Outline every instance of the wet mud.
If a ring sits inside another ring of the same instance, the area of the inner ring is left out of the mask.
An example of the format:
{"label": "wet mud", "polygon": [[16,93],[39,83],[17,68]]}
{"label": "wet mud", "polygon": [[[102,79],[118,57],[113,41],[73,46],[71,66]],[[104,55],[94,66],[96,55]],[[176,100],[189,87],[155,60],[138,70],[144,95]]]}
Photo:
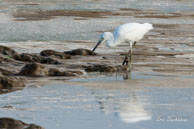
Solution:
{"label": "wet mud", "polygon": [[75,17],[92,18],[105,18],[106,16],[111,14],[111,12],[105,11],[93,11],[77,10],[40,10],[36,11],[38,10],[34,10],[26,11],[20,10],[18,11],[14,14],[13,15],[16,19],[18,21],[30,21],[43,20],[47,20],[55,18],[61,16],[71,16]]}
{"label": "wet mud", "polygon": [[168,19],[187,18],[194,19],[194,15],[192,12],[188,12],[180,13],[179,12],[165,13],[158,10],[149,10],[143,9],[145,10],[140,9],[130,8],[121,8],[118,10],[111,11],[93,10],[21,10],[23,9],[17,10],[18,11],[13,14],[13,17],[15,17],[16,21],[29,21],[48,20],[53,19],[58,17],[65,16],[75,17],[74,20],[88,20],[94,18],[106,18],[116,16],[132,16],[136,18],[151,18],[164,19]]}

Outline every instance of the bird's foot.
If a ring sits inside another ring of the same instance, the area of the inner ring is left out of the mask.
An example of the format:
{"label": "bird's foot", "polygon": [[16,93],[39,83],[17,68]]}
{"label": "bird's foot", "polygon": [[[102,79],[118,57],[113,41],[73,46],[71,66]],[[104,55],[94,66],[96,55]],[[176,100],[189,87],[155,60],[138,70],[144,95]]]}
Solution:
{"label": "bird's foot", "polygon": [[129,62],[128,57],[127,55],[122,63],[123,67],[125,64],[127,66]]}
{"label": "bird's foot", "polygon": [[136,40],[133,44],[133,47],[136,46],[136,42],[137,44]]}
{"label": "bird's foot", "polygon": [[128,68],[128,70],[126,71],[131,72],[132,69],[131,58],[128,58],[128,56],[126,56],[122,64],[123,66],[127,66]]}
{"label": "bird's foot", "polygon": [[122,65],[129,66],[129,62],[131,62],[131,57],[128,55],[126,55],[124,61],[123,60]]}

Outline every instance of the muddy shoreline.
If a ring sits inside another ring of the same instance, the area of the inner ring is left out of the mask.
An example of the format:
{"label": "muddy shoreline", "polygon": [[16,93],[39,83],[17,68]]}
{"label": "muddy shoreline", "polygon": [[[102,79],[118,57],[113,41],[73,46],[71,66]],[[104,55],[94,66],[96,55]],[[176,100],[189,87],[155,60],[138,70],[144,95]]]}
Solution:
{"label": "muddy shoreline", "polygon": [[[10,91],[14,91],[18,89],[24,89],[24,84],[29,85],[37,85],[43,83],[45,79],[50,83],[56,81],[67,80],[75,78],[85,77],[89,77],[91,72],[97,75],[102,75],[100,74],[109,75],[117,73],[121,75],[130,74],[129,70],[121,65],[123,59],[126,52],[120,51],[112,53],[113,54],[99,52],[97,53],[93,53],[88,49],[81,49],[67,50],[62,52],[50,49],[44,50],[44,49],[38,53],[18,53],[11,47],[1,46],[1,64],[2,64],[0,69],[3,81],[6,77],[11,78],[12,81],[13,77],[16,81],[21,82],[22,88],[19,84],[17,89],[13,86],[8,86],[1,87],[1,93],[6,93]],[[160,48],[146,47],[140,44],[135,47],[132,72],[138,72],[150,76],[153,72],[155,75],[153,76],[163,76],[169,78],[174,78],[168,80],[176,80],[176,78],[181,78],[179,86],[183,85],[182,81],[187,80],[192,77],[193,69],[192,61],[192,57],[187,57],[187,55],[192,55],[192,51],[173,51],[160,50]],[[153,79],[153,81],[147,81],[150,82],[154,84],[148,83],[148,85],[155,85],[154,81],[157,81]],[[117,48],[122,48],[126,45],[122,45]],[[168,82],[173,85],[173,81]],[[55,77],[60,77],[60,79],[56,79]],[[83,41],[78,44],[82,45]],[[188,84],[188,88],[192,85]],[[159,27],[164,27],[160,24]],[[159,83],[158,86],[163,84]],[[157,27],[159,25],[154,25]],[[145,41],[147,42],[151,40]],[[10,83],[9,81],[6,82]],[[163,60],[163,62],[160,61]],[[144,63],[141,62],[144,61]]]}
{"label": "muddy shoreline", "polygon": [[[29,78],[27,77],[33,77],[35,81],[37,78],[46,77],[67,77],[64,79],[67,79],[84,75],[84,73],[89,72],[101,72],[106,73],[123,72],[128,71],[128,67],[120,65],[111,66],[107,64],[101,65],[103,64],[91,64],[87,63],[90,61],[84,63],[82,62],[78,62],[83,64],[81,65],[76,65],[76,61],[77,59],[82,60],[82,58],[90,56],[90,58],[97,56],[97,53],[95,53],[87,49],[76,49],[69,51],[60,52],[52,50],[44,50],[39,53],[40,54],[23,53],[19,54],[14,50],[8,47],[4,46],[0,46],[1,65],[2,64],[3,64],[0,69],[1,75],[1,82],[0,93],[7,93],[13,91],[22,89],[26,86],[24,82],[28,83],[29,82]],[[67,63],[70,59],[73,60],[74,64],[69,64]],[[6,66],[12,66],[12,69],[10,69]],[[75,59],[73,58],[76,57]]]}
{"label": "muddy shoreline", "polygon": [[[23,75],[28,76],[29,72],[22,72],[25,74],[17,74],[28,64],[38,63],[36,67],[44,68],[42,73],[35,73],[35,75],[40,76],[44,76],[44,80],[49,80],[51,76],[67,76],[64,78],[59,79],[64,80],[75,78],[71,76],[82,77],[89,77],[90,75],[85,70],[88,68],[96,68],[100,66],[102,69],[106,69],[108,66],[108,70],[104,73],[106,74],[118,72],[122,72],[113,67],[121,66],[124,56],[128,50],[128,44],[122,44],[116,48],[107,48],[103,45],[98,48],[97,53],[91,53],[91,49],[95,46],[95,42],[87,40],[67,40],[65,41],[55,41],[48,42],[44,41],[40,42],[32,41],[17,43],[2,43],[1,56],[1,73],[6,76],[15,75],[19,76]],[[133,54],[134,56],[132,63],[133,67],[131,72],[138,72],[147,75],[152,75],[152,72],[156,76],[164,76],[184,79],[188,78],[192,78],[194,70],[193,65],[193,55],[194,49],[192,41],[193,28],[194,26],[189,24],[163,24],[159,23],[157,24],[153,24],[154,28],[152,31],[145,35],[145,37],[135,46]],[[93,72],[97,75],[102,75],[103,70],[87,70]],[[142,13],[137,10],[124,8],[120,11],[136,11]],[[34,78],[35,82],[40,85],[41,79]],[[25,80],[32,80],[25,77],[24,81]],[[48,46],[47,50],[44,46]],[[43,66],[39,66],[39,64],[43,64]],[[75,70],[73,74],[71,71]],[[51,84],[54,79],[52,79]],[[68,75],[72,75],[68,77]]]}
{"label": "muddy shoreline", "polygon": [[[7,0],[3,0],[0,6],[1,11],[0,32],[0,95],[2,99],[0,110],[2,114],[0,120],[0,129],[2,121],[5,127],[10,127],[9,123],[15,123],[18,128],[23,128],[42,129],[42,127],[32,124],[26,123],[34,123],[49,129],[52,128],[60,129],[65,127],[70,128],[78,126],[84,128],[93,123],[99,122],[99,124],[92,125],[92,127],[103,128],[112,128],[116,127],[131,128],[147,128],[140,122],[130,124],[131,120],[142,118],[148,122],[148,128],[155,128],[156,124],[156,120],[160,114],[166,118],[170,115],[181,116],[188,117],[188,121],[193,121],[193,110],[194,56],[194,26],[193,1],[189,0],[184,2],[180,0],[173,1],[167,0],[151,1],[153,0],[137,1],[138,0],[120,2],[115,0],[106,1],[102,0],[88,0],[87,2],[70,0],[28,1],[21,0],[15,1]],[[121,66],[123,59],[129,48],[127,44],[122,44],[115,48],[108,48],[102,45],[93,53],[90,51],[94,46],[99,37],[99,34],[106,31],[112,32],[116,26],[130,22],[136,22],[143,23],[147,22],[153,24],[154,29],[145,35],[143,39],[136,44],[133,53],[132,70],[130,73],[126,67]],[[171,127],[171,122],[157,122],[157,128],[164,127],[165,123],[167,128]],[[187,128],[188,122],[183,122],[178,128]],[[132,114],[133,115],[142,114],[136,119]],[[172,126],[180,124],[178,123],[172,122]],[[108,125],[102,125],[105,121]],[[87,123],[82,125],[82,122]]]}

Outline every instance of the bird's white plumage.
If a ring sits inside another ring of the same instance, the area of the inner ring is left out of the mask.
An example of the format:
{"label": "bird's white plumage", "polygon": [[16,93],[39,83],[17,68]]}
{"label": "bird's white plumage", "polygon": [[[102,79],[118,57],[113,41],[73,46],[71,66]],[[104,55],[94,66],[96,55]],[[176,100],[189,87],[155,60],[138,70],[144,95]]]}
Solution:
{"label": "bird's white plumage", "polygon": [[[109,47],[114,47],[122,43],[129,43],[130,47],[130,62],[131,64],[132,56],[132,48],[134,43],[142,39],[145,34],[153,28],[152,24],[148,23],[140,24],[142,23],[127,23],[120,26],[115,29],[113,34],[110,32],[105,32],[100,35],[100,38],[96,45],[93,49],[92,51],[94,52],[95,50],[101,43],[106,42],[106,45]],[[124,64],[128,65],[128,54],[127,54],[124,61],[123,62],[123,66]]]}
{"label": "bird's white plumage", "polygon": [[143,37],[147,32],[153,28],[151,24],[147,23],[142,24],[138,23],[129,23],[122,25],[118,27],[114,30],[114,42],[115,44],[119,44],[125,42],[131,42],[138,41],[143,38]]}
{"label": "bird's white plumage", "polygon": [[130,44],[134,42],[134,41],[138,41],[143,38],[144,35],[153,28],[152,24],[146,23],[142,24],[138,23],[128,23],[124,24],[120,26],[115,29],[113,34],[109,32],[105,32],[100,36],[100,40],[102,40],[106,41],[106,45],[109,47],[113,47],[125,42],[126,43],[130,43]]}

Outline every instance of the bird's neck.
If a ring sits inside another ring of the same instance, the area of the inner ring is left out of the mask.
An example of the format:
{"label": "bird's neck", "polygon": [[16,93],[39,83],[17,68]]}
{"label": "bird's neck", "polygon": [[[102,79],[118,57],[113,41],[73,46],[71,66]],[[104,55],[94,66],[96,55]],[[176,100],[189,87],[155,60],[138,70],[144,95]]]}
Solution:
{"label": "bird's neck", "polygon": [[114,37],[112,33],[110,33],[109,38],[106,42],[106,46],[109,47],[115,47],[117,45],[115,41]]}

